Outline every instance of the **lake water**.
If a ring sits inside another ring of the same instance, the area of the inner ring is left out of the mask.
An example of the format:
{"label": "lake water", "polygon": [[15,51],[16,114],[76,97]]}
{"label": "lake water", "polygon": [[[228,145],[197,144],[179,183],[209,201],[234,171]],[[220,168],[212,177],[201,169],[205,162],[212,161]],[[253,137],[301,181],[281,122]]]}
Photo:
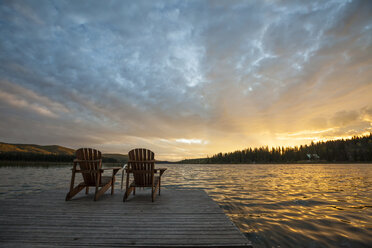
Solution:
{"label": "lake water", "polygon": [[[372,164],[273,164],[221,165],[188,165],[166,164],[157,167],[167,167],[162,183],[164,187],[175,188],[196,188],[205,190],[219,205],[244,234],[250,239],[255,247],[372,247]],[[51,167],[47,168],[31,167],[1,167],[0,198],[4,199],[10,196],[27,194],[52,189],[60,189],[67,192],[71,175],[70,167]],[[117,181],[118,188],[120,183],[120,174]],[[124,192],[116,191],[117,195]]]}

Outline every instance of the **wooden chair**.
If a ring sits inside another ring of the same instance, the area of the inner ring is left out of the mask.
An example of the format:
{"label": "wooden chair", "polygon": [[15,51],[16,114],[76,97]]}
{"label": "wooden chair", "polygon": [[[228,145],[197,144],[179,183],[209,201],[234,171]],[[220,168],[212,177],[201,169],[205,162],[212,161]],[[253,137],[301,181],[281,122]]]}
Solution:
{"label": "wooden chair", "polygon": [[[155,169],[155,165],[154,154],[152,151],[145,149],[135,149],[128,152],[129,158],[126,169],[127,176],[126,181],[126,191],[122,200],[125,201],[133,190],[133,195],[135,195],[135,187],[151,187],[152,191],[152,202],[154,202],[156,195],[157,189],[160,196],[161,177],[164,172],[167,168]],[[130,177],[130,173],[134,174],[133,175],[133,182],[129,184]],[[159,175],[154,175],[158,172],[159,170]]]}
{"label": "wooden chair", "polygon": [[[111,187],[111,195],[115,194],[114,193],[115,174],[121,169],[121,167],[109,168],[102,168],[102,156],[100,151],[90,148],[81,148],[76,151],[76,157],[78,158],[73,161],[72,176],[71,180],[70,189],[66,196],[66,201],[70,200],[74,196],[86,187],[86,194],[90,193],[89,192],[89,187],[95,187],[95,191],[94,202]],[[84,181],[79,184],[74,188],[75,174],[77,173],[81,173]],[[105,170],[112,170],[112,176],[101,176]],[[76,166],[79,165],[79,168]]]}

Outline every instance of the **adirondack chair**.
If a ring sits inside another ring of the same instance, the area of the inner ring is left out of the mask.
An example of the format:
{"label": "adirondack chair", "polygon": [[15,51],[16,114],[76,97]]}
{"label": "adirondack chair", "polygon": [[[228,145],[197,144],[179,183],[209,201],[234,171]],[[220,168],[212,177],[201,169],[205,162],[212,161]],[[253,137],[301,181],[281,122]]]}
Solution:
{"label": "adirondack chair", "polygon": [[[76,157],[78,158],[73,161],[72,175],[71,179],[70,190],[67,194],[65,200],[68,201],[69,200],[78,193],[86,187],[86,194],[90,193],[89,192],[89,187],[95,187],[95,191],[94,202],[111,187],[111,195],[115,194],[114,193],[115,174],[121,169],[121,167],[107,168],[102,168],[102,156],[100,151],[90,148],[81,148],[76,151]],[[75,173],[81,173],[84,181],[74,187],[75,177]],[[103,172],[107,170],[112,170],[112,176],[102,176]],[[79,168],[76,166],[79,165]]]}
{"label": "adirondack chair", "polygon": [[[132,191],[134,196],[136,187],[151,187],[152,191],[152,202],[154,202],[156,195],[157,189],[160,196],[161,177],[164,172],[167,168],[154,169],[155,165],[154,154],[152,151],[145,149],[132,149],[128,154],[129,158],[126,169],[127,178],[126,179],[126,191],[123,198],[123,202],[127,199]],[[131,172],[133,175],[133,182],[131,183],[129,182]],[[159,174],[156,173],[159,171]]]}

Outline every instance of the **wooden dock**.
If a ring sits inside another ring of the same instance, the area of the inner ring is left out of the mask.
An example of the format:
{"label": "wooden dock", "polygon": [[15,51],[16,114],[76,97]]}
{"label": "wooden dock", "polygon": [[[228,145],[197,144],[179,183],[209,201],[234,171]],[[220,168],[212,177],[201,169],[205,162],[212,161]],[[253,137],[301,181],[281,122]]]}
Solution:
{"label": "wooden dock", "polygon": [[94,203],[92,193],[87,196],[81,193],[71,201],[65,202],[64,199],[66,192],[56,191],[45,192],[7,199],[0,199],[0,247],[81,247],[92,246],[115,247],[251,247],[251,243],[238,229],[223,212],[221,208],[202,190],[177,190],[165,188],[155,202],[151,202],[151,194],[145,190],[137,190],[136,195],[128,198],[127,202],[122,202],[123,193],[117,190],[114,196],[106,194]]}

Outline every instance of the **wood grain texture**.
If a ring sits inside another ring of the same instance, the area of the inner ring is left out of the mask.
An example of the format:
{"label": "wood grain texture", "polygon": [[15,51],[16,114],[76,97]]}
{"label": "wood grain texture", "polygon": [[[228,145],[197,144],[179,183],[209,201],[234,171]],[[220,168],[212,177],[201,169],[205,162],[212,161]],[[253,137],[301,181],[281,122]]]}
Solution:
{"label": "wood grain texture", "polygon": [[92,246],[115,247],[251,247],[251,244],[223,212],[219,207],[203,190],[186,190],[164,189],[156,202],[151,202],[151,189],[137,191],[135,196],[130,196],[124,204],[122,200],[122,194],[112,195],[108,193],[101,196],[100,201],[92,202],[93,194],[86,195],[83,191],[70,201],[64,201],[64,192],[56,191],[45,192],[15,197],[10,196],[5,199],[0,199],[0,247],[81,247]]}
{"label": "wood grain texture", "polygon": [[[102,195],[111,187],[111,194],[114,194],[115,175],[121,168],[119,167],[102,169],[102,156],[101,152],[95,149],[89,148],[81,148],[76,151],[76,155],[77,159],[74,159],[73,163],[72,174],[70,185],[70,189],[65,198],[66,202],[71,199],[82,190],[86,187],[86,194],[90,193],[89,192],[89,187],[95,187],[95,195],[94,200],[96,201]],[[75,173],[81,173],[83,177],[84,181],[78,185],[79,186],[74,187],[75,181]],[[112,170],[112,176],[102,176],[103,171],[108,169]]]}

